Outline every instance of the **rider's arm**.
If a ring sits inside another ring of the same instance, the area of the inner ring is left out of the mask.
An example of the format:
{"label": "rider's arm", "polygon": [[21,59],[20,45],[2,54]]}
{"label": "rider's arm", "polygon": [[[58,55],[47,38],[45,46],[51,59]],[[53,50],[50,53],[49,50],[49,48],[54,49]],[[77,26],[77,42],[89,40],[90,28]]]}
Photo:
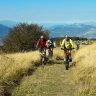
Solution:
{"label": "rider's arm", "polygon": [[36,45],[36,48],[38,48],[39,44],[39,39]]}
{"label": "rider's arm", "polygon": [[70,42],[72,46],[73,49],[74,47],[74,45],[72,40],[70,38]]}
{"label": "rider's arm", "polygon": [[48,47],[48,39],[46,42],[46,46]]}
{"label": "rider's arm", "polygon": [[65,39],[64,39],[61,44],[61,47],[64,47]]}

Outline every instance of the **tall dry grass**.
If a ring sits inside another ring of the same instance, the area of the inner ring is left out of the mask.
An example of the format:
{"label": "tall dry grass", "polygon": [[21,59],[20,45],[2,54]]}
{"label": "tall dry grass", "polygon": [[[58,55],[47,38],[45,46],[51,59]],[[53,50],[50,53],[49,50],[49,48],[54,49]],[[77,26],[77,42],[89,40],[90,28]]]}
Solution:
{"label": "tall dry grass", "polygon": [[7,92],[8,90],[8,92],[12,91],[10,89],[14,88],[18,82],[22,77],[23,76],[28,74],[28,70],[34,68],[33,66],[35,66],[33,65],[39,62],[39,52],[37,51],[33,52],[22,53],[8,54],[0,54],[0,96]]}
{"label": "tall dry grass", "polygon": [[[71,79],[75,85],[76,87],[76,89],[75,96],[96,96],[96,82],[95,84],[96,78],[96,60],[96,44],[92,44],[94,45],[87,45],[83,47],[82,45],[80,49],[74,53],[73,62],[76,66],[70,69]],[[39,61],[39,52],[37,51],[33,52],[18,53],[10,54],[0,54],[0,95],[2,96],[5,94],[3,93],[9,92],[9,93],[13,90],[10,90],[16,86],[17,86],[19,80],[25,75],[25,76],[28,75],[29,68],[30,69],[34,70],[34,64],[37,64]],[[55,62],[57,57],[57,59],[63,58],[63,51],[59,48],[55,48],[54,51],[54,55],[52,59],[51,60]],[[47,54],[48,56],[48,51]],[[48,63],[50,63],[49,61]]]}
{"label": "tall dry grass", "polygon": [[76,85],[76,96],[96,96],[96,82],[95,84],[96,80],[96,44],[92,44],[94,45],[88,45],[85,47],[76,52],[74,56],[73,63],[75,63],[76,67],[71,70],[72,71],[71,74],[72,78],[71,78]]}
{"label": "tall dry grass", "polygon": [[[8,54],[0,54],[0,95],[2,95],[3,96],[5,92],[7,95],[9,91],[10,94],[12,88],[13,89],[16,85],[17,87],[18,82],[21,80],[24,75],[28,75],[29,70],[34,70],[34,68],[35,70],[34,65],[39,64],[40,56],[39,51],[35,51],[31,52],[20,53]],[[52,63],[51,62],[56,60],[56,56],[57,56],[61,57],[62,55],[60,51],[61,51],[60,48],[55,48],[54,51],[54,55],[52,59],[50,60],[49,58],[48,63]],[[48,50],[47,52],[47,57],[48,55]]]}

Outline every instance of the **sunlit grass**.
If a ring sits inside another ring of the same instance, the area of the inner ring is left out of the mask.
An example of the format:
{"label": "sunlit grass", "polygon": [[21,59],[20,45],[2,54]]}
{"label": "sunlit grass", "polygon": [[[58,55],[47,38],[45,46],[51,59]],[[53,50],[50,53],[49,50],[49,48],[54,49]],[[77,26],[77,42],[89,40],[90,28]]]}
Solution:
{"label": "sunlit grass", "polygon": [[8,54],[1,54],[0,57],[0,87],[1,85],[0,89],[1,87],[3,92],[4,91],[3,88],[7,88],[8,87],[9,89],[17,85],[16,84],[15,82],[17,82],[23,77],[21,76],[27,75],[29,69],[32,69],[32,67],[35,63],[39,62],[39,52],[35,51],[35,52],[20,53]]}
{"label": "sunlit grass", "polygon": [[[66,93],[63,93],[63,89],[66,88],[65,85],[68,86],[64,83],[64,87],[62,87],[63,82],[63,80],[67,83],[74,82],[73,83],[73,87],[74,85],[76,89],[73,96],[96,96],[96,55],[96,44],[91,44],[93,45],[81,45],[79,50],[77,52],[76,49],[73,53],[72,58],[73,56],[73,60],[72,64],[76,66],[71,68],[70,69],[70,70],[66,72],[63,64],[56,65],[56,62],[59,62],[60,60],[63,62],[62,60],[64,52],[59,48],[58,47],[54,49],[54,53],[53,58],[49,59],[49,57],[47,63],[44,67],[40,66],[39,66],[38,70],[34,69],[35,68],[34,65],[39,64],[39,62],[40,56],[38,51],[28,52],[23,53],[5,54],[0,54],[0,95],[3,96],[2,94],[8,91],[9,93],[13,91],[12,89],[16,88],[12,94],[14,95],[12,96],[18,96],[18,93],[20,96],[24,96],[24,92],[25,94],[26,92],[26,96],[39,96],[38,94],[40,94],[44,96],[49,96],[47,95],[54,96],[55,92],[57,95],[55,96],[62,96]],[[30,74],[30,77],[28,71],[30,70],[34,70],[36,71],[34,74]],[[67,76],[68,75],[69,76],[70,73],[70,79],[71,80],[67,82],[69,79]],[[65,76],[60,82],[60,80],[63,75]],[[47,57],[48,55],[48,50],[47,52]],[[18,83],[20,83],[19,87],[18,84]],[[64,79],[66,78],[66,80],[65,81]],[[44,84],[44,86],[41,85]],[[44,88],[46,89],[41,89]],[[41,93],[44,92],[46,93]],[[35,95],[30,95],[33,94]],[[63,74],[67,74],[65,75]],[[60,85],[61,87],[59,87]],[[48,93],[47,91],[48,89]],[[71,89],[70,91],[72,91]],[[22,93],[23,95],[21,95]]]}
{"label": "sunlit grass", "polygon": [[[1,85],[0,90],[2,90],[0,93],[4,93],[5,88],[9,89],[8,91],[10,91],[10,87],[11,88],[17,86],[17,84],[21,78],[24,78],[21,76],[25,76],[23,75],[28,76],[26,75],[30,73],[27,72],[31,69],[34,70],[34,65],[41,63],[39,62],[40,60],[40,56],[39,51],[32,51],[34,52],[30,51],[32,52],[17,53],[11,54],[1,54],[0,57],[0,87]],[[56,60],[56,56],[58,55],[58,56],[60,55],[59,51],[61,50],[57,51],[59,48],[55,48],[57,49],[54,49],[54,55],[52,59],[51,60],[49,59],[50,62],[48,63],[52,63],[51,62]],[[47,56],[48,56],[48,52],[46,51],[47,52]]]}
{"label": "sunlit grass", "polygon": [[77,89],[77,93],[76,91],[77,96],[95,96],[96,94],[96,82],[95,84],[96,80],[96,44],[92,44],[94,45],[89,45],[83,48],[76,53],[74,57],[74,61],[73,62],[75,63],[76,67],[71,70],[72,72],[72,77],[73,81],[76,85]]}

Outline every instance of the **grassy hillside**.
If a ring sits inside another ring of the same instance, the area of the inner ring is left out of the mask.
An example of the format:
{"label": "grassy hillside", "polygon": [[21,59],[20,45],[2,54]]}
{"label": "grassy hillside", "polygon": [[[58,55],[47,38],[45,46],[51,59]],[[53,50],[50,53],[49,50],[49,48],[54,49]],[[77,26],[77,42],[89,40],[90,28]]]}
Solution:
{"label": "grassy hillside", "polygon": [[62,58],[63,58],[63,51],[59,49],[61,48],[56,48],[54,51],[54,56],[50,61],[49,59],[47,65],[41,66],[36,66],[39,65],[39,53],[38,51],[32,52],[19,53],[9,54],[3,54],[3,52],[0,56],[0,96],[8,96],[8,94],[14,96],[96,96],[96,83],[95,85],[96,77],[95,75],[96,71],[96,64],[95,60],[96,56],[96,45],[94,44],[91,45],[86,45],[81,46],[80,50],[76,51],[75,52],[73,55],[73,61],[71,64],[71,65],[75,65],[74,67],[70,67],[70,70],[66,71],[63,62],[63,60],[58,60]]}

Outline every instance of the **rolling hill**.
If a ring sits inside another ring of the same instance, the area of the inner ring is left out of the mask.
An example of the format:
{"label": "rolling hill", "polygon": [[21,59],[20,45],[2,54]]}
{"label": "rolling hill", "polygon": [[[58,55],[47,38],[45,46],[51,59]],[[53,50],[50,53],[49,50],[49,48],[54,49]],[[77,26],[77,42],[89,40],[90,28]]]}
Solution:
{"label": "rolling hill", "polygon": [[18,24],[18,22],[7,20],[2,20],[1,22],[0,20],[0,24],[4,25],[10,28],[11,28],[16,25]]}
{"label": "rolling hill", "polygon": [[17,24],[19,24],[17,22],[8,20],[4,20],[0,21],[0,46],[2,43],[2,38],[7,35],[10,29],[11,28]]}
{"label": "rolling hill", "polygon": [[2,43],[2,38],[7,35],[10,29],[10,28],[4,25],[0,24],[0,46]]}
{"label": "rolling hill", "polygon": [[4,25],[0,24],[0,37],[4,37],[7,33],[8,34],[10,28]]}

